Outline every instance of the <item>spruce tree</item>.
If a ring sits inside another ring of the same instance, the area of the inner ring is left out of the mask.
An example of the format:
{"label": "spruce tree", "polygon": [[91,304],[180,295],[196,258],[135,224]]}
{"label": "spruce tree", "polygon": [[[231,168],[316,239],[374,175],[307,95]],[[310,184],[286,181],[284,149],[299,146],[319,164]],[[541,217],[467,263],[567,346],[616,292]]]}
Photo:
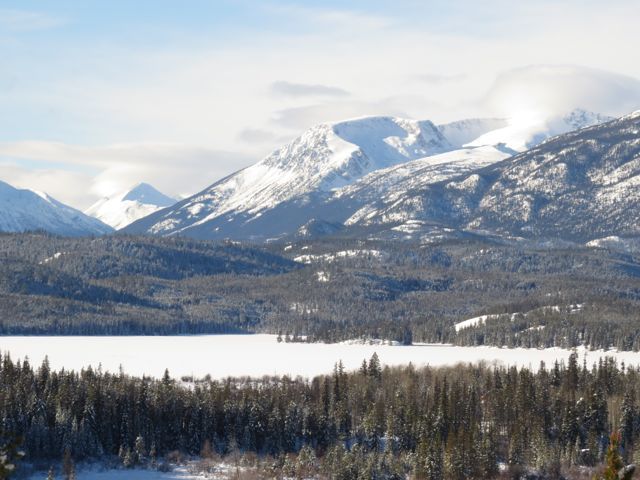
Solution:
{"label": "spruce tree", "polygon": [[625,468],[619,452],[620,442],[620,433],[611,433],[610,440],[605,459],[605,468],[602,476],[602,480],[631,480],[635,470],[635,466],[630,466],[630,468]]}
{"label": "spruce tree", "polygon": [[134,464],[141,464],[146,462],[146,456],[147,454],[143,437],[140,435],[135,439],[133,459]]}
{"label": "spruce tree", "polygon": [[374,352],[369,362],[368,369],[368,374],[372,377],[378,379],[381,377],[381,366],[379,358],[376,352]]}

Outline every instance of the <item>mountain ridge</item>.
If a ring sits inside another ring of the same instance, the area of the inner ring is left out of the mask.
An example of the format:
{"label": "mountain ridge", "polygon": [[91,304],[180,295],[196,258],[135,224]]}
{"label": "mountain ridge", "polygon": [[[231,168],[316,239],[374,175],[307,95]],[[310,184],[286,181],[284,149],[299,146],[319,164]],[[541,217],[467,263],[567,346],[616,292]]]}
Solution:
{"label": "mountain ridge", "polygon": [[26,189],[18,189],[5,182],[0,181],[0,231],[5,232],[22,232],[40,230],[59,235],[70,236],[100,235],[110,233],[113,228],[96,219],[88,216],[80,211],[62,203],[45,193]]}
{"label": "mountain ridge", "polygon": [[[159,235],[185,235],[197,238],[263,241],[288,237],[302,231],[332,232],[361,223],[359,219],[375,214],[373,206],[391,202],[402,202],[402,197],[415,189],[486,167],[518,153],[513,147],[520,148],[513,140],[507,119],[469,119],[436,126],[433,122],[402,119],[393,117],[362,117],[357,119],[317,125],[255,164],[221,179],[197,194],[181,201],[173,206],[132,223],[123,231]],[[535,124],[524,133],[536,132],[532,141],[539,145],[555,132],[598,123],[608,118],[582,110],[576,110],[554,120]],[[501,129],[507,137],[499,137]],[[467,141],[477,135],[476,141]]]}
{"label": "mountain ridge", "polygon": [[501,162],[496,163],[450,181],[445,180],[415,191],[403,197],[400,203],[386,205],[365,221],[357,222],[353,226],[383,229],[396,227],[387,219],[393,219],[394,212],[412,212],[404,221],[421,222],[440,222],[448,227],[467,231],[488,232],[506,237],[516,237],[584,242],[613,235],[626,236],[639,234],[637,226],[640,221],[640,198],[635,187],[640,184],[640,115],[629,115],[608,122],[567,133],[548,140],[533,148]]}

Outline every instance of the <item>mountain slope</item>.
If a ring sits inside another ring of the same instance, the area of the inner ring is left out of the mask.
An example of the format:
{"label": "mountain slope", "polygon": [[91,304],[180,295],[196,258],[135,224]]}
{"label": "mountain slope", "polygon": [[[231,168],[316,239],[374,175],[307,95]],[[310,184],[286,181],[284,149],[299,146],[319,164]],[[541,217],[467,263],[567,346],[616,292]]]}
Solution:
{"label": "mountain slope", "polygon": [[611,235],[632,236],[640,233],[640,111],[625,117],[595,126],[560,135],[512,158],[458,178],[441,182],[411,191],[395,202],[385,202],[371,215],[356,220],[353,225],[390,229],[397,225],[399,216],[403,216],[403,221],[440,223],[448,227],[537,239],[556,239],[586,241]]}
{"label": "mountain slope", "polygon": [[6,183],[0,181],[0,232],[19,232],[40,230],[60,235],[71,236],[99,235],[111,232],[112,228],[96,219],[85,215],[81,212],[61,203],[44,193],[21,189],[17,189]]}
{"label": "mountain slope", "polygon": [[[126,232],[165,235],[183,235],[206,239],[227,238],[260,241],[297,235],[308,236],[336,234],[344,228],[393,225],[401,231],[420,229],[423,225],[449,226],[451,220],[436,209],[433,215],[425,212],[419,192],[429,186],[469,174],[512,156],[527,145],[540,142],[556,131],[563,131],[603,121],[605,117],[582,111],[575,111],[564,117],[528,125],[526,131],[501,119],[473,119],[437,126],[428,121],[415,121],[389,117],[370,117],[316,126],[256,164],[219,181],[204,191],[173,206],[142,219],[125,228]],[[458,206],[442,206],[458,215],[471,213],[471,207],[462,200]],[[480,188],[474,176],[460,188]],[[445,196],[434,200],[445,202]]]}
{"label": "mountain slope", "polygon": [[164,211],[153,214],[129,226],[126,231],[136,233],[149,233],[165,235],[182,234],[200,238],[268,238],[290,233],[316,216],[314,210],[321,207],[335,190],[353,183],[371,172],[453,149],[451,145],[431,122],[406,120],[389,117],[369,117],[348,121],[316,126],[256,164],[221,180],[205,190]]}
{"label": "mountain slope", "polygon": [[118,230],[135,221],[161,209],[173,205],[176,201],[160,192],[150,185],[145,183],[140,183],[132,188],[112,197],[107,197],[100,200],[84,212],[86,214],[96,218]]}
{"label": "mountain slope", "polygon": [[438,125],[438,129],[449,142],[456,147],[460,148],[487,133],[493,131],[507,127],[509,123],[507,119],[493,118],[488,119],[467,119],[451,122],[446,124]]}
{"label": "mountain slope", "polygon": [[467,146],[501,145],[515,153],[524,151],[535,146],[552,137],[576,130],[592,126],[612,120],[614,118],[581,109],[576,109],[564,115],[550,118],[515,118],[502,127],[490,131],[478,136],[472,140],[468,140]]}

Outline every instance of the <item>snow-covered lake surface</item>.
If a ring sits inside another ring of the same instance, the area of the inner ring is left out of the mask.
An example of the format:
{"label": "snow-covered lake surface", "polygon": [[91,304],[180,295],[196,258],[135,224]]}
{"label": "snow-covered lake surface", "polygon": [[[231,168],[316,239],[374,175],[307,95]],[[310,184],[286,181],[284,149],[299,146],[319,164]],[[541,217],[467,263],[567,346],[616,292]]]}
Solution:
{"label": "snow-covered lake surface", "polygon": [[[258,376],[280,374],[311,376],[330,372],[337,361],[341,359],[346,369],[357,369],[364,359],[369,359],[375,351],[384,365],[403,365],[411,362],[415,365],[454,365],[460,362],[494,361],[509,365],[537,367],[544,360],[549,366],[556,360],[566,360],[571,351],[559,348],[541,349],[513,349],[490,347],[462,347],[443,345],[392,346],[388,345],[278,343],[275,335],[252,335],[153,336],[143,337],[124,336],[82,337],[36,337],[14,336],[0,337],[0,353],[10,353],[13,359],[28,357],[32,365],[39,365],[47,355],[52,368],[80,369],[89,365],[116,373],[121,365],[127,374],[161,377],[167,367],[172,377],[191,375],[202,377],[208,374],[215,378],[230,376]],[[587,362],[591,364],[604,356],[613,356],[629,365],[640,365],[640,352],[607,352],[587,352]],[[580,349],[580,362],[585,352]]]}

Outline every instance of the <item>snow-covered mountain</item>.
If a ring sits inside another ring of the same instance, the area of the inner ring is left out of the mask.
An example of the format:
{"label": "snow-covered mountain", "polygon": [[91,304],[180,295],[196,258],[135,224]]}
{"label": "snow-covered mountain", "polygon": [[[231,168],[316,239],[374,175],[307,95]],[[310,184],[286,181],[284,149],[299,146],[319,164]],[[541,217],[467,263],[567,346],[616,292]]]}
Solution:
{"label": "snow-covered mountain", "polygon": [[149,215],[161,209],[173,205],[177,201],[160,192],[152,186],[146,183],[139,183],[133,187],[114,196],[101,199],[85,211],[86,214],[96,218],[118,230],[141,218]]}
{"label": "snow-covered mountain", "polygon": [[[321,209],[337,190],[353,183],[369,173],[420,158],[448,151],[454,148],[431,121],[416,121],[387,117],[369,117],[342,122],[322,124],[308,130],[302,135],[256,164],[218,181],[210,187],[170,208],[149,216],[129,226],[125,231],[166,235],[181,234],[203,238],[269,238],[291,233],[316,216],[316,209]],[[336,212],[339,218],[343,212]]]}
{"label": "snow-covered mountain", "polygon": [[4,182],[0,181],[0,232],[19,232],[41,230],[60,235],[71,236],[99,235],[111,232],[112,228],[98,220],[88,216],[54,199],[45,193],[22,189],[17,189]]}
{"label": "snow-covered mountain", "polygon": [[509,119],[504,126],[484,133],[465,143],[464,146],[481,146],[490,145],[494,146],[501,145],[506,149],[516,152],[522,152],[541,143],[549,138],[569,132],[613,120],[613,118],[581,109],[576,109],[564,115],[545,118],[527,117]]}
{"label": "snow-covered mountain", "polygon": [[519,237],[547,241],[565,240],[583,242],[612,236],[631,237],[640,236],[640,111],[606,123],[560,135],[514,157],[453,179],[435,183],[407,192],[396,201],[383,201],[366,214],[354,219],[353,226],[384,231],[395,229],[404,225],[440,225],[453,229],[478,232],[487,232],[504,237]]}
{"label": "snow-covered mountain", "polygon": [[[370,117],[316,126],[256,164],[220,180],[207,189],[168,208],[150,215],[125,228],[126,232],[166,235],[184,235],[200,238],[230,238],[262,241],[294,235],[334,234],[342,229],[394,228],[403,233],[448,224],[435,204],[433,216],[426,211],[421,196],[425,188],[445,182],[462,182],[458,188],[471,192],[483,188],[487,180],[475,173],[507,159],[518,151],[547,139],[556,132],[562,132],[605,121],[606,117],[577,110],[566,116],[528,125],[526,131],[504,119],[472,119],[436,126],[429,121],[417,121],[388,117]],[[459,216],[469,207],[461,200],[454,208]],[[444,197],[433,201],[444,202]]]}
{"label": "snow-covered mountain", "polygon": [[507,127],[509,123],[507,119],[493,118],[487,119],[465,119],[452,122],[445,124],[438,125],[438,129],[449,142],[457,148],[460,148],[487,133],[493,131]]}

